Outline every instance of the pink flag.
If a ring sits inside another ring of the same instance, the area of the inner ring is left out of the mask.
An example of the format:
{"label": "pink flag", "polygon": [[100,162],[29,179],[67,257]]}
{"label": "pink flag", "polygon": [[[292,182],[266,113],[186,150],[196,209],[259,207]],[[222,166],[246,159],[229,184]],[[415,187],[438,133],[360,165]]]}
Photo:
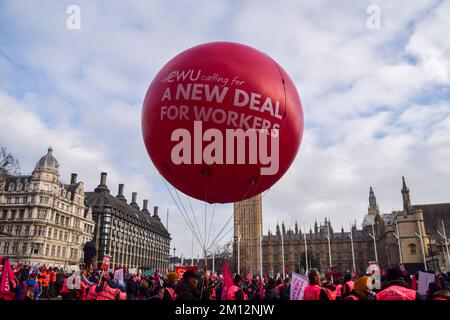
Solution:
{"label": "pink flag", "polygon": [[3,271],[0,283],[0,294],[10,294],[11,292],[10,283],[15,280],[14,279],[14,273],[8,258],[4,259]]}
{"label": "pink flag", "polygon": [[222,300],[226,300],[228,288],[231,288],[229,287],[233,286],[233,282],[232,275],[225,260],[223,262],[223,275],[222,296]]}
{"label": "pink flag", "polygon": [[247,273],[247,283],[250,284],[252,283],[251,278],[249,273]]}
{"label": "pink flag", "polygon": [[260,300],[264,300],[264,291],[262,279],[260,276],[258,286],[259,287],[260,295]]}
{"label": "pink flag", "polygon": [[355,268],[352,268],[353,274],[353,276],[356,280],[358,277],[358,275]]}
{"label": "pink flag", "polygon": [[158,270],[156,270],[154,276],[155,287],[162,287],[163,285],[162,281],[159,276]]}

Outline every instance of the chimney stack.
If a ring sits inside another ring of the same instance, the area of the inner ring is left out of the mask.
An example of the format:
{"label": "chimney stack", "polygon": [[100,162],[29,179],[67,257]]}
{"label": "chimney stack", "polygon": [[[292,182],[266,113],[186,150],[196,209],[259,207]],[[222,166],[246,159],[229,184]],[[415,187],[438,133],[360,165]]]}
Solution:
{"label": "chimney stack", "polygon": [[118,193],[116,197],[118,199],[125,202],[126,204],[126,198],[124,196],[124,192],[123,194],[124,188],[124,184],[119,184],[118,189]]}
{"label": "chimney stack", "polygon": [[102,172],[101,175],[100,183],[96,189],[93,191],[98,192],[105,192],[109,193],[110,192],[106,184],[106,180],[107,174],[106,172]]}
{"label": "chimney stack", "polygon": [[153,214],[153,218],[159,220],[160,222],[160,217],[158,215],[158,206],[154,206]]}
{"label": "chimney stack", "polygon": [[130,204],[130,205],[138,210],[139,210],[139,207],[136,201],[137,201],[137,192],[132,192],[132,200]]}
{"label": "chimney stack", "polygon": [[77,182],[77,175],[76,173],[72,173],[71,175],[71,179],[70,184],[76,184]]}
{"label": "chimney stack", "polygon": [[142,211],[148,213],[149,213],[148,208],[148,201],[149,200],[145,199],[143,201],[143,207]]}
{"label": "chimney stack", "polygon": [[101,175],[100,185],[102,186],[106,186],[106,182],[107,174],[106,172],[102,172]]}

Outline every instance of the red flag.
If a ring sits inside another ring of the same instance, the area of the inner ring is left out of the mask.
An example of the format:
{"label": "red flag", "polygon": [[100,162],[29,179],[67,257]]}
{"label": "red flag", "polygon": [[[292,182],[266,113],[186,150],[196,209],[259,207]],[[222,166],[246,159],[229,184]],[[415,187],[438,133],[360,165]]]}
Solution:
{"label": "red flag", "polygon": [[4,299],[8,300],[12,300],[14,294],[11,291],[10,285],[14,282],[14,273],[8,258],[5,258],[4,261],[3,270],[0,283],[0,294]]}
{"label": "red flag", "polygon": [[259,286],[260,296],[260,300],[264,300],[264,295],[263,282],[261,276],[259,279],[258,288]]}
{"label": "red flag", "polygon": [[251,278],[249,273],[247,273],[247,283],[250,284],[252,283]]}
{"label": "red flag", "polygon": [[228,288],[231,288],[229,287],[233,286],[233,280],[232,275],[225,260],[223,262],[223,275],[222,296],[222,300],[226,300]]}
{"label": "red flag", "polygon": [[417,290],[417,281],[415,276],[413,276],[411,284],[411,289],[413,290]]}
{"label": "red flag", "polygon": [[154,279],[155,287],[162,287],[163,285],[162,281],[159,276],[158,270],[156,270],[154,274]]}
{"label": "red flag", "polygon": [[355,268],[353,268],[353,276],[356,280],[358,277],[358,275]]}

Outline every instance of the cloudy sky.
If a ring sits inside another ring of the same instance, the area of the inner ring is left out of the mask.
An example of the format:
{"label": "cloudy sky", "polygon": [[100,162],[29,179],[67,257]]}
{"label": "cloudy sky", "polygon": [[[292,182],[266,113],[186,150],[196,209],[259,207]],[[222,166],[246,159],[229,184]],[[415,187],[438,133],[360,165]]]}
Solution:
{"label": "cloudy sky", "polygon": [[[450,38],[448,34],[450,15],[449,1],[332,1],[59,1],[0,1],[0,144],[20,158],[23,173],[30,173],[38,160],[51,145],[60,164],[62,180],[68,182],[71,172],[77,172],[87,191],[97,187],[101,170],[108,172],[108,184],[113,194],[117,194],[117,183],[124,183],[128,200],[132,191],[138,192],[138,199],[148,198],[151,205],[158,205],[164,222],[169,209],[169,227],[178,255],[190,256],[192,236],[146,153],[141,135],[140,116],[143,98],[148,86],[158,70],[177,53],[200,43],[221,40],[240,42],[254,47],[268,54],[285,68],[297,85],[304,106],[305,130],[300,152],[290,170],[263,198],[264,230],[274,230],[277,220],[293,227],[296,220],[306,227],[327,217],[331,218],[335,230],[348,227],[351,219],[360,223],[367,211],[369,186],[373,186],[381,211],[388,212],[401,207],[401,175],[406,177],[414,204],[450,202]],[[215,207],[213,234],[218,233],[232,212],[230,204]],[[74,4],[81,10],[81,29],[67,29],[67,7]],[[203,204],[192,201],[203,234]],[[208,226],[213,213],[210,206],[207,220]],[[233,237],[230,232],[223,241]]]}

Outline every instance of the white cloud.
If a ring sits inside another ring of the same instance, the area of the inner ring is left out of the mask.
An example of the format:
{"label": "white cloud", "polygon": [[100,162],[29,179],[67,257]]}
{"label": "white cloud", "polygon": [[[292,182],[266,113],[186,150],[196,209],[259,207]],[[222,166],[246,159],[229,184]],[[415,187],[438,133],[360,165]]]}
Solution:
{"label": "white cloud", "polygon": [[[401,205],[401,175],[405,175],[410,186],[413,202],[420,203],[449,201],[445,186],[450,177],[450,105],[448,99],[450,55],[450,41],[445,32],[449,19],[449,1],[376,1],[382,12],[381,30],[368,30],[366,9],[372,2],[287,1],[203,2],[156,2],[136,1],[129,5],[119,1],[96,2],[80,1],[82,21],[81,31],[69,31],[65,27],[67,1],[42,1],[38,4],[22,1],[3,1],[0,18],[6,22],[0,28],[0,144],[5,145],[21,159],[24,170],[30,171],[49,145],[53,146],[64,177],[68,178],[71,171],[77,171],[89,191],[97,185],[100,171],[108,171],[108,184],[113,194],[117,192],[117,183],[125,183],[126,192],[138,191],[139,200],[147,196],[152,204],[157,204],[164,223],[166,210],[170,211],[169,224],[178,254],[191,255],[191,235],[148,157],[141,138],[140,117],[142,99],[151,80],[160,67],[180,51],[199,43],[216,40],[228,40],[246,43],[267,53],[282,65],[296,83],[304,105],[306,129],[298,156],[288,173],[264,197],[265,230],[274,228],[277,221],[293,226],[296,219],[300,226],[313,224],[315,219],[331,218],[336,230],[342,225],[347,229],[349,220],[361,220],[366,212],[369,183],[373,185],[381,210],[388,211]],[[217,206],[214,223],[216,234],[230,215],[231,205]],[[195,201],[194,208],[203,231],[203,205]]]}

